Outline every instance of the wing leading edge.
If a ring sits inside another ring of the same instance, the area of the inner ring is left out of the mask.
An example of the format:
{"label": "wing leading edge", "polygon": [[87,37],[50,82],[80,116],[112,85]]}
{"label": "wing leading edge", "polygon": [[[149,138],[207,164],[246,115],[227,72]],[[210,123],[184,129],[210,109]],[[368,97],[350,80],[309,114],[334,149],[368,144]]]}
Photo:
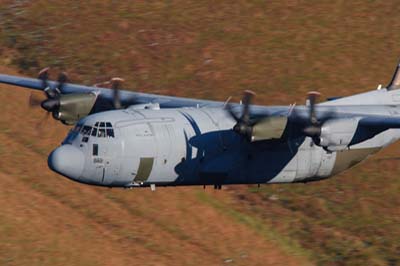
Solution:
{"label": "wing leading edge", "polygon": [[[161,108],[178,108],[187,107],[200,108],[204,107],[219,108],[223,108],[227,102],[198,99],[179,97],[144,93],[121,90],[119,94],[122,106],[126,106],[140,104],[156,103],[160,105]],[[79,84],[64,83],[62,94],[85,93],[95,92],[98,96],[99,104],[107,102],[109,103],[113,101],[114,94],[112,89],[91,86],[77,85]],[[43,90],[42,85],[43,87],[42,81],[38,79],[15,76],[10,75],[0,74],[0,83],[37,90]],[[276,115],[280,116],[288,112],[289,107],[285,106],[277,106],[269,107],[257,105],[251,105],[251,117],[264,117],[265,115],[274,116]],[[57,87],[57,82],[52,81],[48,81],[48,85],[52,88]],[[232,107],[235,109],[241,109],[241,105],[236,103],[232,103]],[[103,111],[103,109],[99,109],[99,111]]]}
{"label": "wing leading edge", "polygon": [[[220,107],[224,105],[224,102],[205,100],[195,99],[160,95],[134,92],[123,90],[120,95],[121,101],[125,105],[129,105],[145,103],[159,103],[161,108],[197,107]],[[66,83],[63,87],[63,94],[80,93],[98,92],[100,97],[104,100],[113,100],[113,93],[111,89],[95,87]],[[38,79],[29,78],[0,74],[0,83],[37,90],[43,90],[42,85],[42,81]],[[55,81],[48,81],[49,86],[54,87],[57,85]]]}

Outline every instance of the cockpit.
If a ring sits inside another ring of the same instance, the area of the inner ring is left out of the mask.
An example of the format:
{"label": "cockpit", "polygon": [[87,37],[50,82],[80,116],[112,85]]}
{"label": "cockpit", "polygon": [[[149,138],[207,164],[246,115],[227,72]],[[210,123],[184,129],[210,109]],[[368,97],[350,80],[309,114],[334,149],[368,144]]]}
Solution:
{"label": "cockpit", "polygon": [[94,126],[84,125],[81,130],[80,133],[83,135],[82,142],[88,142],[89,138],[89,137],[102,138],[113,138],[115,137],[114,132],[114,130],[111,123],[109,122],[96,122]]}
{"label": "cockpit", "polygon": [[89,142],[89,138],[114,138],[115,136],[113,127],[111,123],[112,122],[97,122],[93,125],[79,123],[71,130],[66,139],[63,143],[72,143],[79,135],[83,135],[81,141],[85,143]]}

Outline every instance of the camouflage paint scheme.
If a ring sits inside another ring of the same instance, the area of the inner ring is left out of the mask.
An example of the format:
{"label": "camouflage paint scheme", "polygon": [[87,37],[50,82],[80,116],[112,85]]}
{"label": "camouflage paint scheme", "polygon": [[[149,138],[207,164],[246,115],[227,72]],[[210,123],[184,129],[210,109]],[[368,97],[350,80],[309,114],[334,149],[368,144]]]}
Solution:
{"label": "camouflage paint scheme", "polygon": [[[286,141],[275,140],[259,142],[249,142],[231,130],[235,122],[222,108],[192,108],[157,110],[145,109],[141,110],[129,108],[125,110],[110,111],[91,115],[80,121],[80,124],[93,126],[98,121],[111,121],[115,130],[115,138],[104,138],[90,137],[88,143],[82,143],[82,135],[71,132],[62,146],[56,149],[49,157],[49,165],[55,171],[76,181],[94,185],[115,186],[119,187],[158,185],[204,185],[249,184],[305,182],[327,178],[351,167],[400,137],[400,131],[396,129],[387,130],[366,141],[340,151],[332,152],[314,144],[310,137],[298,137],[290,138]],[[65,146],[74,147],[74,153],[81,153],[85,161],[78,175],[69,173],[68,166],[72,166],[70,157],[77,157],[70,152],[62,153]],[[99,156],[92,156],[93,143],[99,146]]]}

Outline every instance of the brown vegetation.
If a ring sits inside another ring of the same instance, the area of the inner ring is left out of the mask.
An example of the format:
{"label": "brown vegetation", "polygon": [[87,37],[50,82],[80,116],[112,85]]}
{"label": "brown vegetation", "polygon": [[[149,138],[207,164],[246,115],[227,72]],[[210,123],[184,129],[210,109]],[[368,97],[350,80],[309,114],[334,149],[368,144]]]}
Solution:
{"label": "brown vegetation", "polygon": [[[51,120],[36,126],[44,114],[38,110],[30,110],[25,106],[29,92],[1,85],[0,126],[0,205],[0,263],[7,265],[66,265],[118,265],[122,264],[161,265],[221,265],[225,263],[235,265],[280,265],[315,262],[320,265],[396,265],[400,263],[400,227],[398,161],[398,144],[359,166],[330,180],[306,185],[265,186],[260,189],[244,186],[230,187],[219,192],[203,191],[199,188],[160,189],[155,194],[145,190],[106,190],[73,183],[48,171],[46,164],[47,153],[61,141],[67,129]],[[0,62],[27,75],[33,75],[44,66],[67,70],[75,82],[90,84],[118,75],[126,79],[126,88],[138,91],[224,100],[230,95],[239,96],[242,90],[250,88],[257,92],[257,104],[287,104],[304,101],[305,92],[317,89],[327,96],[347,95],[375,88],[378,84],[389,80],[399,55],[399,4],[395,1],[289,1],[272,3],[268,1],[147,1],[143,2],[87,1],[80,3],[57,1],[19,1],[3,0],[0,4]],[[11,71],[2,67],[0,72]]]}

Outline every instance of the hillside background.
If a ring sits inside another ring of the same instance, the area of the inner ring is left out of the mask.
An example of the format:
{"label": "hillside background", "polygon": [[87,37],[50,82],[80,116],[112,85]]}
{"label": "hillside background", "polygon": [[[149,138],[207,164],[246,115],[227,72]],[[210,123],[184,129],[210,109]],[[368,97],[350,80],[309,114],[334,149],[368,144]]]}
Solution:
{"label": "hillside background", "polygon": [[[159,188],[154,194],[146,189],[128,190],[97,188],[74,183],[49,171],[46,162],[48,153],[61,142],[69,129],[52,120],[45,120],[42,110],[28,108],[29,91],[0,84],[0,265],[400,265],[400,215],[399,144],[394,145],[351,170],[326,181],[303,185],[229,186],[220,191],[198,188]],[[67,70],[73,82],[90,85],[117,76],[125,78],[125,89],[145,92],[223,100],[232,95],[237,101],[245,88],[257,92],[256,104],[280,104],[303,103],[308,90],[319,90],[325,97],[342,96],[373,89],[389,81],[400,56],[400,7],[396,1],[280,1],[274,4],[267,1],[115,1],[18,1],[0,0],[0,73],[35,76],[42,67],[52,66],[54,75],[60,70]]]}

